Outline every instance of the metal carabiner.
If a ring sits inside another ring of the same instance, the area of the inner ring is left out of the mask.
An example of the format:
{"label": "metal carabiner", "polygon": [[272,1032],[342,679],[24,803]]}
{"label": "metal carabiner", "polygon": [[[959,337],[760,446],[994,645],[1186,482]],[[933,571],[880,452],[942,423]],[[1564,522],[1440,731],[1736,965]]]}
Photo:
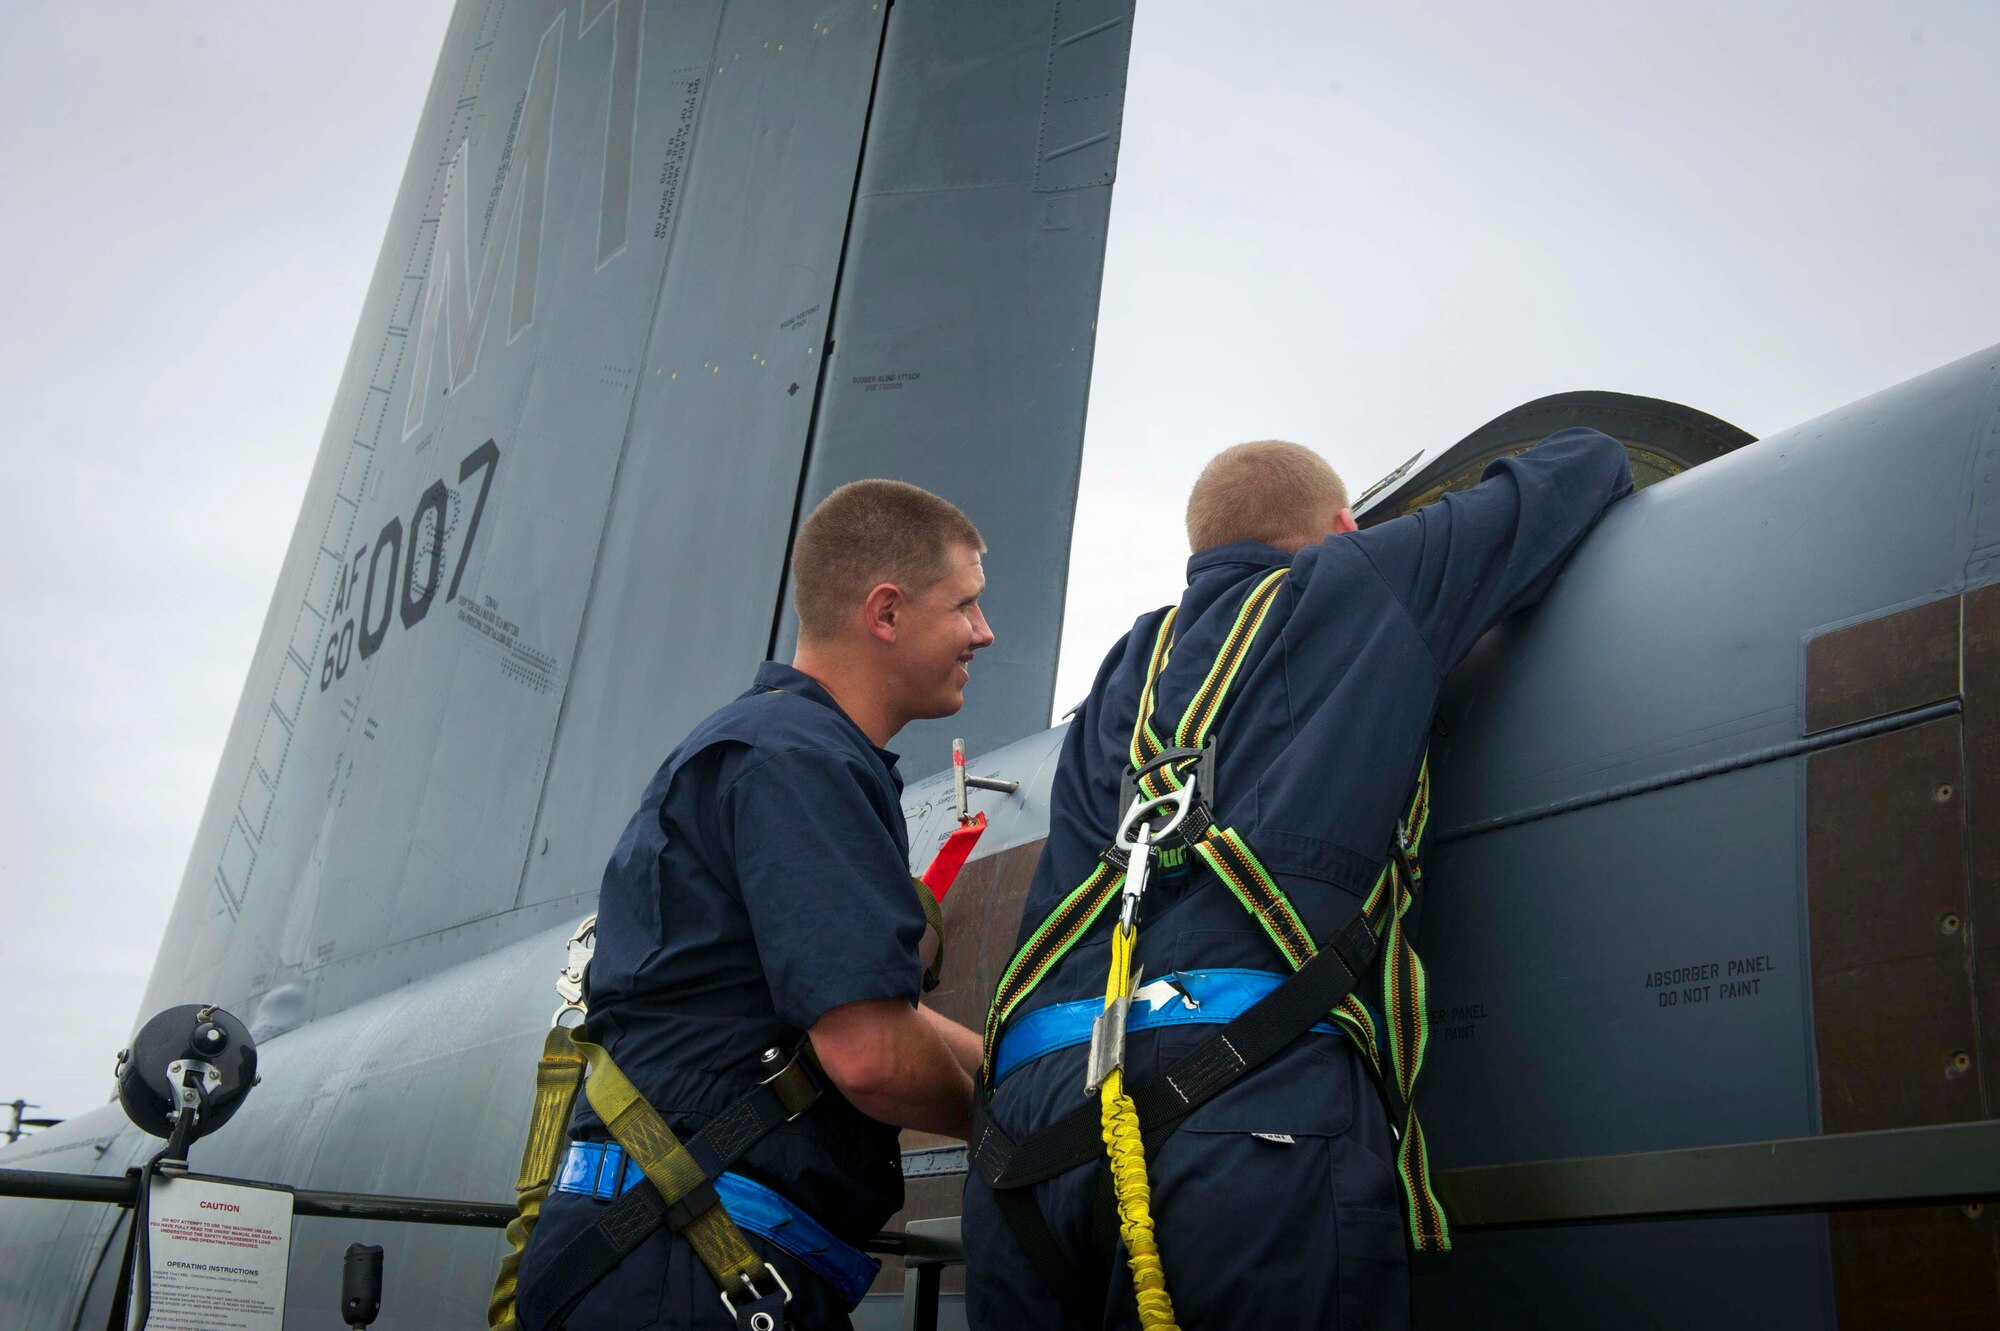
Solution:
{"label": "metal carabiner", "polygon": [[[1158,843],[1179,829],[1198,800],[1199,765],[1188,768],[1182,787],[1150,798],[1141,791],[1135,796],[1118,829],[1113,843],[1127,851],[1128,860],[1120,913],[1120,927],[1130,928],[1135,923],[1139,901],[1148,883],[1153,853]],[[1154,828],[1152,819],[1164,810],[1170,814],[1162,827]]]}
{"label": "metal carabiner", "polygon": [[[565,1001],[552,1017],[552,1026],[580,1025],[588,1013],[584,998],[587,969],[594,953],[594,939],[597,917],[593,914],[582,921],[567,943],[566,963],[554,985],[557,993]],[[565,1018],[573,1014],[577,1020],[573,1023],[566,1023]]]}
{"label": "metal carabiner", "polygon": [[[1136,796],[1121,822],[1115,840],[1115,844],[1128,849],[1137,844],[1139,830],[1142,826],[1150,832],[1149,840],[1156,844],[1178,830],[1197,801],[1199,770],[1190,768],[1181,787],[1156,797]],[[1153,828],[1151,824],[1155,814],[1164,809],[1171,809],[1171,814],[1164,826]]]}
{"label": "metal carabiner", "polygon": [[1142,822],[1138,829],[1136,842],[1130,845],[1125,879],[1122,888],[1118,928],[1128,931],[1136,925],[1138,906],[1149,881],[1153,850],[1149,830]]}

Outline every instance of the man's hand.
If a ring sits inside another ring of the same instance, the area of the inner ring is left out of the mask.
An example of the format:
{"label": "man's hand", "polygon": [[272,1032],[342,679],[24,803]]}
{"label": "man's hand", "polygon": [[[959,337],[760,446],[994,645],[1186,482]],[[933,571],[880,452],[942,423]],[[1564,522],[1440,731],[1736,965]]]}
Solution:
{"label": "man's hand", "polygon": [[880,1121],[964,1140],[969,1135],[973,1088],[963,1057],[962,1040],[956,1049],[939,1025],[951,1026],[972,1041],[970,1054],[976,1067],[980,1047],[972,1033],[902,999],[891,998],[851,1003],[825,1012],[807,1032],[822,1070],[859,1110]]}

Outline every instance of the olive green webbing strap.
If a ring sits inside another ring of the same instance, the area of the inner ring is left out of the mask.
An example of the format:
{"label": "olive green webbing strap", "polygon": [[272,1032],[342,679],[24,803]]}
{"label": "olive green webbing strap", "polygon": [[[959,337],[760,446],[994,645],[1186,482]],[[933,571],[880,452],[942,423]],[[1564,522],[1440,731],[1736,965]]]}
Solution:
{"label": "olive green webbing strap", "polygon": [[488,1326],[496,1331],[517,1331],[515,1303],[521,1259],[561,1160],[567,1139],[567,1124],[586,1064],[567,1029],[557,1026],[549,1031],[537,1070],[535,1102],[516,1184],[517,1214],[505,1229],[509,1248],[501,1263],[487,1311]]}
{"label": "olive green webbing strap", "polygon": [[921,878],[911,876],[911,880],[927,926],[937,937],[937,947],[924,973],[924,993],[935,989],[941,980],[945,961],[945,933],[941,902]]}
{"label": "olive green webbing strap", "polygon": [[[637,1164],[669,1207],[708,1182],[703,1170],[670,1128],[600,1046],[574,1037],[572,1042],[588,1062],[590,1073],[583,1086],[590,1105],[616,1141]],[[745,1287],[751,1277],[761,1273],[765,1265],[711,1191],[711,1203],[678,1232],[689,1240],[702,1262],[725,1293]]]}
{"label": "olive green webbing strap", "polygon": [[[566,1148],[568,1122],[579,1084],[613,1138],[641,1168],[668,1206],[705,1182],[703,1170],[601,1046],[575,1037],[568,1028],[556,1027],[549,1032],[538,1069],[535,1105],[517,1181],[517,1214],[506,1230],[509,1249],[502,1262],[488,1309],[488,1326],[494,1331],[517,1331],[516,1299],[520,1261]],[[721,1289],[734,1290],[765,1265],[718,1202],[701,1212],[682,1231]]]}

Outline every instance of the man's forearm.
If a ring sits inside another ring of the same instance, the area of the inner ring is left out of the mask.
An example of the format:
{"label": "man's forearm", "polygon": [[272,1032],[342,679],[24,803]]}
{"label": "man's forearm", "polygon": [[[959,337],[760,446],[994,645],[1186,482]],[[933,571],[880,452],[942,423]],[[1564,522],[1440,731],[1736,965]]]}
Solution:
{"label": "man's forearm", "polygon": [[939,1040],[935,1063],[927,1061],[923,1072],[873,1098],[874,1104],[856,1104],[866,1113],[882,1121],[960,1140],[970,1137],[973,1084],[969,1075],[959,1066],[950,1051]]}
{"label": "man's forearm", "polygon": [[945,1016],[926,1005],[921,1005],[920,1010],[931,1023],[962,1068],[975,1079],[979,1076],[983,1060],[983,1041],[979,1034]]}
{"label": "man's forearm", "polygon": [[898,1032],[893,1067],[877,1082],[857,1088],[842,1087],[853,1103],[870,1117],[899,1126],[962,1139],[969,1137],[973,1088],[970,1076],[931,1020],[913,1020]]}
{"label": "man's forearm", "polygon": [[970,1076],[936,1024],[937,1018],[901,999],[859,1002],[825,1012],[809,1033],[823,1070],[857,1108],[877,1121],[963,1139],[969,1134],[973,1088]]}

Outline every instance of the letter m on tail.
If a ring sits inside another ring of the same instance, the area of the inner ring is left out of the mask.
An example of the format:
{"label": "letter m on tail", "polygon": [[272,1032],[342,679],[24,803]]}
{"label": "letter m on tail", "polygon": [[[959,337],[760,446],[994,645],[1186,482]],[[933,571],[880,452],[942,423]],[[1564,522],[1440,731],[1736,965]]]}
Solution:
{"label": "letter m on tail", "polygon": [[452,391],[462,387],[475,372],[508,241],[514,240],[514,280],[508,338],[510,343],[533,322],[564,14],[560,13],[540,39],[475,282],[471,267],[468,141],[460,145],[451,162],[420,305],[413,377],[405,414],[405,441],[422,428],[431,392],[432,365],[442,323]]}

